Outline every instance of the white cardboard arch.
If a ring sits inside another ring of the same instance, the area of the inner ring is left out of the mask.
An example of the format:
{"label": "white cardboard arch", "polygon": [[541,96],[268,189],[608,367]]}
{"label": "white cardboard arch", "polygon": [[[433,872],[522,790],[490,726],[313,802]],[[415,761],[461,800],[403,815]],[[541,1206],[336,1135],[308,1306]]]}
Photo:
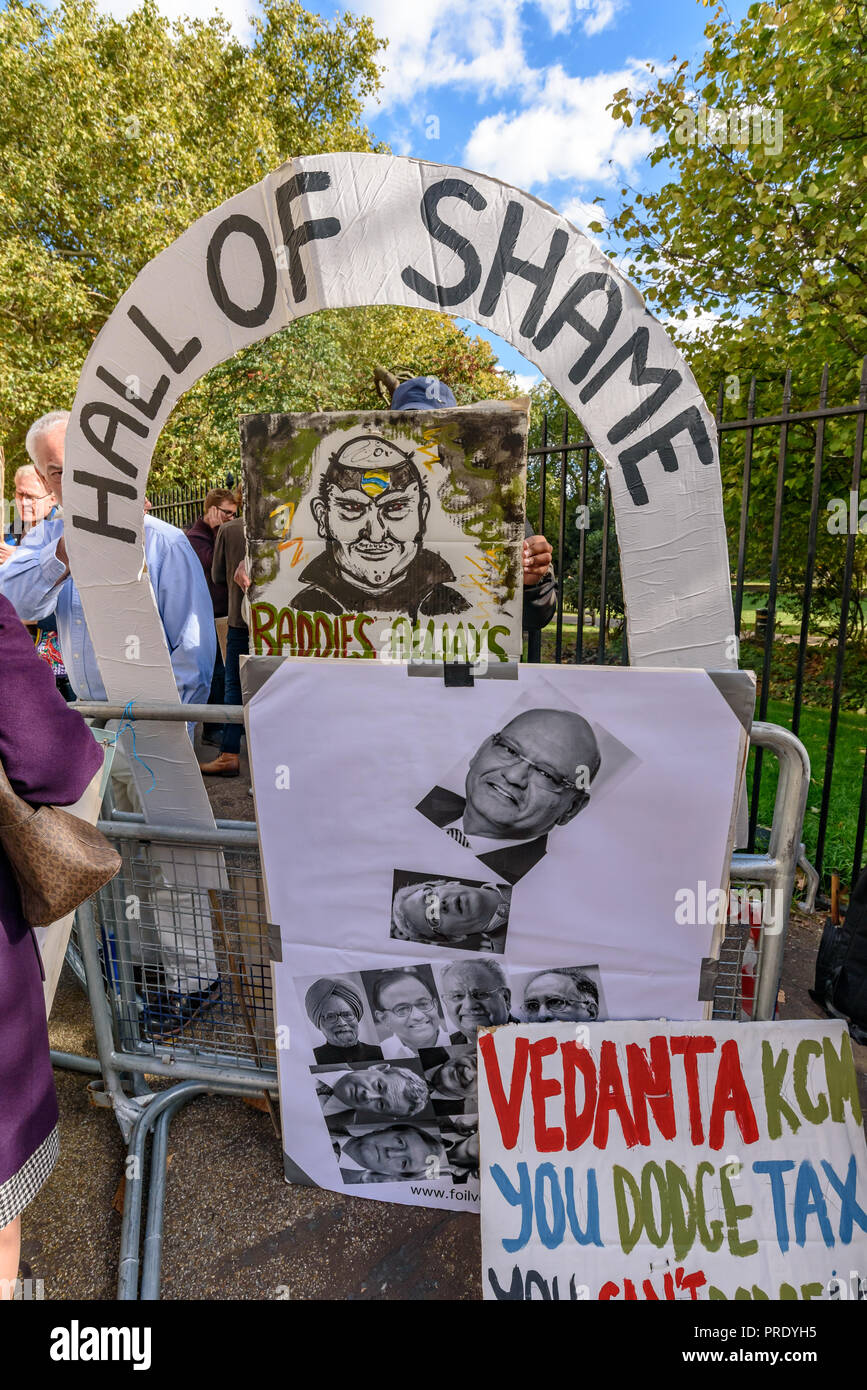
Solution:
{"label": "white cardboard arch", "polygon": [[[386,304],[448,309],[500,335],[537,366],[580,418],[609,472],[620,549],[631,659],[635,665],[733,668],[733,612],[714,423],[685,361],[633,286],[590,240],[547,205],[498,181],[462,169],[376,154],[332,154],[293,160],[202,218],[141,271],[104,326],[83,366],[68,433],[64,493],[68,553],[109,699],[178,700],[165,639],[143,563],[143,500],[155,442],[177,399],[212,367],[306,314],[325,308]],[[159,763],[156,789],[146,800],[149,817],[166,811],[190,824],[212,824],[208,802],[182,724],[140,740],[149,764]],[[129,660],[131,634],[139,637],[140,659]]]}

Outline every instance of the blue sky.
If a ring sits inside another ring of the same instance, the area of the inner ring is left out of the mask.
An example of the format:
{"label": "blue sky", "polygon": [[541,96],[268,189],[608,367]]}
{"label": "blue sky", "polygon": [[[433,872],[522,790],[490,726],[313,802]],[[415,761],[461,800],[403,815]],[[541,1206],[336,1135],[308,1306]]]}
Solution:
{"label": "blue sky", "polygon": [[[389,39],[381,100],[366,113],[371,129],[397,153],[476,169],[524,189],[549,202],[582,228],[598,215],[592,200],[602,194],[613,213],[622,185],[645,189],[658,185],[664,170],[649,166],[650,138],[645,129],[624,127],[605,110],[614,92],[626,85],[637,91],[653,81],[645,63],[664,68],[673,58],[694,58],[704,50],[703,31],[711,12],[696,0],[361,0],[347,8],[372,17],[378,33]],[[472,325],[469,330],[492,340],[501,363],[531,383],[540,374],[510,346]],[[729,13],[735,21],[745,15],[750,0],[730,0]],[[318,11],[328,19],[336,13],[333,5],[321,5]]]}
{"label": "blue sky", "polygon": [[[673,57],[693,59],[704,50],[703,31],[711,12],[697,0],[359,0],[340,7],[372,17],[378,35],[389,40],[380,99],[365,112],[368,126],[398,154],[471,168],[498,177],[549,202],[582,228],[597,215],[592,199],[601,194],[613,213],[621,185],[645,190],[657,186],[665,170],[649,166],[650,135],[640,127],[625,128],[605,110],[614,92],[625,85],[637,91],[654,80],[645,69],[648,61],[663,69]],[[242,37],[248,35],[252,0],[225,0],[218,6],[205,0],[157,0],[165,14],[211,15],[219,7]],[[492,339],[502,364],[530,382],[539,373],[511,347],[474,326],[471,331]],[[101,7],[121,16],[134,7],[134,0],[100,0]],[[729,0],[727,11],[735,22],[745,15],[750,0]],[[310,4],[309,8],[332,20],[339,7]]]}

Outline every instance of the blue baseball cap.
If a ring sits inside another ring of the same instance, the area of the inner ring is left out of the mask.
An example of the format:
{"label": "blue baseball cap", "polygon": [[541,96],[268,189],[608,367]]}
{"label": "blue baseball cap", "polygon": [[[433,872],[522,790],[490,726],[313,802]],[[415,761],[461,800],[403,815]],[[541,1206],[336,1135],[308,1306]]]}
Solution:
{"label": "blue baseball cap", "polygon": [[451,389],[436,377],[428,376],[421,376],[401,383],[395,390],[390,407],[392,411],[415,410],[426,410],[456,407],[457,401]]}

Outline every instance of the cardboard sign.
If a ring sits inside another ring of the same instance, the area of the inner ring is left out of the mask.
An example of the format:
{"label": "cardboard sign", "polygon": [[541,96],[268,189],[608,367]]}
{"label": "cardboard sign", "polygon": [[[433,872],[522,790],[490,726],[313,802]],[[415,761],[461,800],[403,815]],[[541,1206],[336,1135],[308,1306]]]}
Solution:
{"label": "cardboard sign", "polygon": [[[283,959],[274,965],[278,1057],[288,1175],[343,1192],[348,1171],[362,1195],[421,1205],[465,1204],[473,1186],[474,1043],[479,1026],[545,1016],[551,998],[564,992],[570,1016],[588,1020],[658,1015],[699,1020],[707,1010],[702,968],[718,940],[717,905],[728,876],[733,798],[745,755],[746,733],[708,673],[596,667],[518,667],[518,681],[481,680],[472,688],[447,688],[441,679],[413,680],[404,668],[373,661],[322,662],[284,661],[248,704],[248,734],[269,917],[280,931]],[[390,1157],[394,1128],[417,1123],[437,1129],[436,1142],[399,1130],[409,1152]],[[355,1145],[378,1112],[387,1136]],[[691,887],[703,910],[683,913],[684,889]],[[449,1102],[460,1102],[461,1134],[456,1131]]]}
{"label": "cardboard sign", "polygon": [[614,1024],[562,1022],[485,1030],[479,1036],[483,1287],[487,1299],[760,1300],[867,1297],[867,1154],[848,1032],[840,1022],[673,1024],[663,1022]]}
{"label": "cardboard sign", "polygon": [[245,531],[251,562],[250,619],[251,647],[254,654],[427,662],[500,663],[519,660],[522,646],[521,598],[528,401],[432,411],[246,416],[240,424],[245,487]]}
{"label": "cardboard sign", "polygon": [[[383,154],[317,154],[292,161],[201,219],[142,270],[103,327],[82,370],[68,433],[64,493],[67,549],[109,700],[177,700],[168,651],[143,563],[143,502],[153,448],[175,403],[207,370],[300,317],[322,308],[375,304],[446,308],[488,328],[518,348],[552,383],[584,425],[608,468],[619,540],[632,663],[734,669],[737,659],[715,427],[686,362],[629,281],[587,237],[539,200],[478,173]],[[188,825],[213,823],[192,750],[180,725],[159,727],[139,741],[157,782],[144,804],[149,819],[181,815]],[[127,638],[134,631],[148,662],[130,661]]]}

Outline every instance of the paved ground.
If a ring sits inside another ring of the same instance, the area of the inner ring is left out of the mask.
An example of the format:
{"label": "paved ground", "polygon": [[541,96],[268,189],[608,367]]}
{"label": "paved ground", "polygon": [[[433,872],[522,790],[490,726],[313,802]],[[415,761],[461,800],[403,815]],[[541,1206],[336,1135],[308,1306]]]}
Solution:
{"label": "paved ground", "polygon": [[[280,1148],[268,1115],[236,1099],[204,1096],[181,1111],[171,1126],[163,1294],[166,1299],[435,1299],[478,1298],[481,1292],[478,1217],[399,1207],[284,1184]],[[43,1280],[46,1299],[111,1299],[115,1293],[121,1215],[112,1205],[123,1170],[124,1147],[111,1111],[90,1105],[87,1078],[78,1073],[57,1072],[63,1148],[55,1175],[24,1215],[23,1274]],[[786,997],[782,1018],[822,1017],[806,992],[812,981],[822,918],[795,917],[789,935],[783,981]],[[96,1055],[86,998],[67,967],[61,982],[51,1021],[52,1046],[66,1051]],[[216,815],[246,819],[253,814],[246,768],[241,779],[210,784]],[[854,1047],[863,1103],[867,1113],[867,1048]]]}

